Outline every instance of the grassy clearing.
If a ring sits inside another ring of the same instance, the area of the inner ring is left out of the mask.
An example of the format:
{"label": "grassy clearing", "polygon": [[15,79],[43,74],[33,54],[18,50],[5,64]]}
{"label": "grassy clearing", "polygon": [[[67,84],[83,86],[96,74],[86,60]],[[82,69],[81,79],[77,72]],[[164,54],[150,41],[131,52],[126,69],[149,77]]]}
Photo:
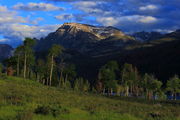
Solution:
{"label": "grassy clearing", "polygon": [[20,78],[13,77],[9,77],[5,80],[0,80],[0,120],[180,120],[180,108],[179,104],[176,105],[155,103],[149,102],[150,103],[136,101],[125,99],[119,98],[108,98],[103,96],[85,93],[64,90],[57,88],[44,86],[34,81],[30,80],[24,80]]}

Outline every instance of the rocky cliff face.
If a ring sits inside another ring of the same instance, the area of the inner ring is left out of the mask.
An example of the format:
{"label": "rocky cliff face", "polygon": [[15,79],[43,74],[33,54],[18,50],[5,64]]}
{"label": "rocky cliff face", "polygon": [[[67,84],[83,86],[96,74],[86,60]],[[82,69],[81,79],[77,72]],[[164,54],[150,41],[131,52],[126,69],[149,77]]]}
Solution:
{"label": "rocky cliff face", "polygon": [[9,45],[5,44],[0,44],[0,61],[1,61],[11,56],[13,52],[13,48]]}
{"label": "rocky cliff face", "polygon": [[118,29],[113,27],[105,27],[93,26],[85,24],[71,23],[65,23],[55,32],[51,33],[46,37],[42,39],[39,41],[37,46],[36,47],[37,50],[40,51],[46,50],[50,48],[52,44],[59,44],[63,46],[67,49],[77,50],[78,51],[83,53],[84,52],[90,51],[100,47],[103,47],[103,44],[108,44],[109,47],[126,46],[124,45],[130,44],[135,42],[134,38],[127,35],[122,32]]}

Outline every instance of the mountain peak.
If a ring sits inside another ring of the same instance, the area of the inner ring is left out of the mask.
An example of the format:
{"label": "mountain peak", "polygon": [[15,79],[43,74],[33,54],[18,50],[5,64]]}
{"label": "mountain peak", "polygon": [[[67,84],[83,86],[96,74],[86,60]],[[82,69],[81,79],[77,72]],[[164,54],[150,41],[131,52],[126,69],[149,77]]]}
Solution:
{"label": "mountain peak", "polygon": [[75,36],[77,33],[82,32],[92,32],[89,26],[83,24],[77,23],[64,23],[56,32],[57,34],[62,35],[67,34]]}
{"label": "mountain peak", "polygon": [[[131,37],[125,34],[117,28],[111,27],[95,26],[86,24],[74,23],[65,23],[60,27],[59,27],[57,31],[50,34],[45,38],[41,44],[44,43],[46,47],[44,48],[48,48],[52,45],[50,44],[60,44],[64,46],[65,48],[78,50],[79,51],[88,51],[96,48],[97,46],[99,49],[99,44],[112,44],[107,46],[123,46],[132,42],[134,42],[134,38]],[[37,48],[40,49],[42,48]]]}
{"label": "mountain peak", "polygon": [[95,26],[86,24],[74,23],[64,23],[57,31],[58,34],[63,35],[61,34],[67,33],[71,35],[74,35],[74,37],[77,33],[82,32],[90,33],[97,37],[100,40],[108,38],[113,36],[117,37],[122,38],[127,35],[125,35],[125,34],[118,29],[114,27],[110,26],[109,27]]}
{"label": "mountain peak", "polygon": [[63,26],[81,26],[85,24],[75,23],[64,23]]}

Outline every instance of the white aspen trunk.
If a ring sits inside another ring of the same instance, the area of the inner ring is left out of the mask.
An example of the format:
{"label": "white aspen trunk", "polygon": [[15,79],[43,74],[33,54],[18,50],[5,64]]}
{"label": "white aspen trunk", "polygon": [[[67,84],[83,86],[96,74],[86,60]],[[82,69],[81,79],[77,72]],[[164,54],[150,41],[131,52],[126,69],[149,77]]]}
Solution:
{"label": "white aspen trunk", "polygon": [[20,57],[19,59],[20,55],[18,55],[17,68],[17,76],[19,76],[19,61]]}
{"label": "white aspen trunk", "polygon": [[113,95],[113,89],[111,87],[110,91],[111,93],[109,94]]}
{"label": "white aspen trunk", "polygon": [[129,96],[129,86],[127,86],[126,89],[126,96]]}
{"label": "white aspen trunk", "polygon": [[27,56],[25,52],[24,61],[24,78],[26,78],[26,68]]}
{"label": "white aspen trunk", "polygon": [[49,86],[51,86],[52,82],[52,78],[53,68],[53,63],[54,59],[53,61],[54,58],[52,54],[51,61],[51,65],[50,76],[49,80],[50,78],[49,82]]}
{"label": "white aspen trunk", "polygon": [[103,90],[103,95],[105,95],[105,87]]}
{"label": "white aspen trunk", "polygon": [[61,83],[63,87],[64,83],[64,82],[62,78],[63,78],[63,70],[61,70],[60,77],[59,86],[61,86]]}

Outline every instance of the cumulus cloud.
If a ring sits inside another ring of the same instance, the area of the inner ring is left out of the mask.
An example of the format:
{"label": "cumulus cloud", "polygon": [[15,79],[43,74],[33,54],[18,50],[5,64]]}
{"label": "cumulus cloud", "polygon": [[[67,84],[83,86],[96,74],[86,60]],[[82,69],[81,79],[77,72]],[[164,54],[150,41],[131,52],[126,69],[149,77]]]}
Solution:
{"label": "cumulus cloud", "polygon": [[150,16],[143,16],[137,15],[134,15],[130,16],[123,16],[119,18],[119,21],[122,22],[126,21],[127,22],[132,22],[138,24],[136,23],[141,23],[145,24],[154,23],[158,21],[157,18]]}
{"label": "cumulus cloud", "polygon": [[59,26],[60,25],[54,25],[38,26],[33,26],[18,24],[4,24],[6,25],[2,25],[0,29],[0,34],[4,34],[3,35],[5,38],[14,39],[16,38],[18,40],[22,40],[26,37],[33,37],[40,38],[45,36],[49,33],[56,30]]}
{"label": "cumulus cloud", "polygon": [[[86,13],[96,17],[97,22],[106,26],[119,26],[117,25],[122,23],[121,22],[127,21],[137,23],[149,24],[157,22],[159,20],[156,17],[143,15],[136,15],[135,13],[131,15],[127,15],[118,11],[111,9],[109,9],[107,4],[108,3],[104,2],[83,1],[72,4],[76,7],[76,8]],[[140,9],[155,9],[155,6],[143,6],[145,7]]]}
{"label": "cumulus cloud", "polygon": [[22,17],[17,15],[17,12],[13,11],[9,11],[6,6],[0,6],[0,24],[11,23],[28,23],[29,22],[28,18]]}
{"label": "cumulus cloud", "polygon": [[117,18],[111,17],[101,17],[97,18],[97,21],[105,26],[115,26],[121,21]]}
{"label": "cumulus cloud", "polygon": [[7,42],[9,40],[7,39],[4,38],[0,39],[1,44],[3,42]]}
{"label": "cumulus cloud", "polygon": [[42,26],[36,25],[34,24],[38,24],[38,22],[43,20],[44,19],[40,17],[38,18],[33,19],[35,20],[30,20],[30,18],[29,17],[25,17],[19,16],[17,12],[9,10],[6,6],[0,6],[0,35],[4,37],[1,39],[0,40],[1,43],[10,43],[16,45],[14,44],[20,43],[20,41],[24,40],[25,37],[33,37],[40,38],[46,36],[47,36],[47,34],[56,30],[59,26],[60,25],[46,25]]}
{"label": "cumulus cloud", "polygon": [[154,17],[150,16],[139,16],[139,21],[143,23],[154,23],[158,21],[158,19]]}
{"label": "cumulus cloud", "polygon": [[131,15],[133,16],[129,16],[113,17],[101,17],[97,18],[97,21],[101,23],[106,26],[114,26],[123,25],[127,25],[123,23],[129,23],[127,22],[137,24],[143,24],[156,23],[158,21],[155,17],[149,16]]}
{"label": "cumulus cloud", "polygon": [[64,10],[64,8],[55,6],[55,5],[47,3],[32,3],[32,2],[27,4],[19,3],[13,6],[14,9],[17,10],[32,11],[53,11],[60,10]]}
{"label": "cumulus cloud", "polygon": [[157,10],[159,8],[155,5],[145,5],[147,6],[142,6],[138,9],[141,11],[146,11],[153,10]]}
{"label": "cumulus cloud", "polygon": [[59,20],[71,20],[76,17],[72,14],[62,14],[54,17]]}
{"label": "cumulus cloud", "polygon": [[110,14],[110,9],[109,11],[107,7],[106,9],[107,5],[106,7],[107,3],[106,2],[102,2],[100,1],[96,2],[92,1],[81,1],[79,2],[72,3],[73,7],[74,5],[74,9],[77,9],[82,11],[91,15],[102,14],[100,15],[105,15]]}
{"label": "cumulus cloud", "polygon": [[155,29],[153,30],[158,32],[165,33],[170,33],[174,31],[174,29],[170,30],[172,29]]}
{"label": "cumulus cloud", "polygon": [[37,26],[33,26],[18,24],[8,24],[4,25],[1,25],[0,30],[0,35],[3,35],[3,37],[4,38],[0,39],[0,43],[4,43],[12,45],[14,47],[19,46],[17,45],[21,44],[25,37],[35,38],[39,38],[38,39],[46,36],[51,32],[55,31],[59,26],[60,25],[53,25]]}
{"label": "cumulus cloud", "polygon": [[71,2],[75,9],[79,10],[90,16],[92,16],[96,18],[96,22],[102,25],[119,27],[121,29],[125,31],[136,31],[145,30],[150,31],[156,29],[172,29],[180,27],[180,23],[179,20],[180,16],[178,14],[180,11],[180,5],[177,4],[180,3],[180,1],[176,0],[173,0],[170,2],[162,0],[127,0],[115,1],[117,2],[103,0],[101,1],[82,1],[84,0],[77,2]]}
{"label": "cumulus cloud", "polygon": [[89,16],[86,14],[78,14],[80,13],[76,14],[66,13],[64,14],[62,14],[55,16],[55,20],[56,19],[62,22],[76,22],[80,23],[84,21],[86,22],[86,24],[90,23],[88,24],[94,24],[92,23],[96,22],[88,19]]}
{"label": "cumulus cloud", "polygon": [[90,7],[93,7],[98,5],[98,4],[102,2],[98,2],[88,1],[82,1],[74,3],[75,6]]}
{"label": "cumulus cloud", "polygon": [[7,7],[5,6],[0,6],[0,12],[4,12],[7,11]]}

